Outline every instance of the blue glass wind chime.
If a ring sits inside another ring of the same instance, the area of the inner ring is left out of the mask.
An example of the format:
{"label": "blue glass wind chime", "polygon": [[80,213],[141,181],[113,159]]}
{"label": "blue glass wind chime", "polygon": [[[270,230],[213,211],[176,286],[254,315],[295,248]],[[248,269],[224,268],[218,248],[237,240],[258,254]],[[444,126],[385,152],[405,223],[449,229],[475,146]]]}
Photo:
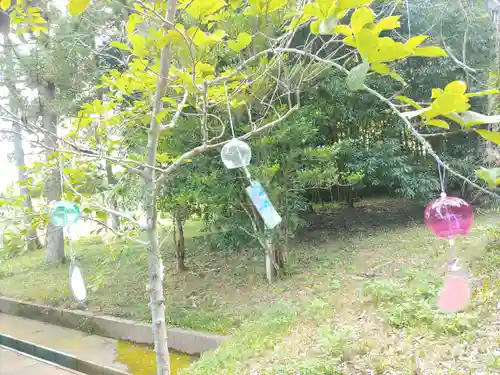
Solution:
{"label": "blue glass wind chime", "polygon": [[[76,203],[62,200],[55,202],[51,208],[50,215],[50,221],[55,227],[62,228],[65,240],[67,239],[70,258],[69,277],[69,285],[74,298],[80,303],[84,303],[87,297],[87,293],[82,271],[78,263],[72,247],[71,226],[77,223],[81,216],[81,212],[78,205]],[[59,164],[61,183],[61,195],[63,195],[64,189],[64,177],[61,158],[59,155]]]}
{"label": "blue glass wind chime", "polygon": [[252,179],[249,171],[247,167],[250,165],[251,157],[251,149],[249,145],[243,141],[236,138],[231,113],[231,108],[227,90],[227,86],[225,89],[230,126],[233,138],[222,147],[221,154],[221,158],[226,168],[233,169],[242,168],[250,184],[245,190],[249,196],[254,206],[263,220],[265,225],[268,229],[272,229],[281,223],[282,219],[274,207],[261,183]]}

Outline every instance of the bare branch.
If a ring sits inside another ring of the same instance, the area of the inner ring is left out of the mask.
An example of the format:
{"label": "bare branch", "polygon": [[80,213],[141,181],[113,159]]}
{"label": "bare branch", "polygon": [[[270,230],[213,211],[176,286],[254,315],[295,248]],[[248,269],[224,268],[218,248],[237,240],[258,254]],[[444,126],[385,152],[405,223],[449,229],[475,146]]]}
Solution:
{"label": "bare branch", "polygon": [[[216,148],[220,147],[230,141],[228,140],[213,144],[207,144],[201,145],[191,150],[186,152],[179,157],[176,161],[171,164],[165,169],[163,173],[156,182],[158,189],[162,184],[170,179],[173,173],[180,165],[186,161],[186,159],[190,159],[207,151]],[[240,140],[244,140],[249,138],[254,135],[264,131],[280,123],[290,116],[293,113],[298,110],[300,103],[298,102],[295,106],[290,108],[286,113],[277,119],[268,123],[237,138]]]}

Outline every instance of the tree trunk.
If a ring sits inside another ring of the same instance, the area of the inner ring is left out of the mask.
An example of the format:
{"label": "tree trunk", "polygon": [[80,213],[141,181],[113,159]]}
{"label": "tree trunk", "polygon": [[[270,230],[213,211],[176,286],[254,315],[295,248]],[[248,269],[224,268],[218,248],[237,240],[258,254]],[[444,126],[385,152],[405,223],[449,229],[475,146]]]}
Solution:
{"label": "tree trunk", "polygon": [[185,241],[183,227],[183,222],[182,218],[178,215],[174,215],[174,226],[175,224],[174,233],[174,244],[176,249],[177,267],[178,272],[182,272],[186,270],[185,263]]}
{"label": "tree trunk", "polygon": [[[57,116],[49,107],[51,101],[55,100],[56,90],[55,85],[50,82],[46,82],[42,88],[41,113],[43,120],[43,126],[45,131],[44,140],[44,144],[47,148],[46,155],[46,161],[52,165],[52,166],[46,177],[45,190],[45,197],[48,202],[54,202],[61,199],[61,180],[59,166],[52,150],[57,149]],[[63,229],[56,227],[49,222],[47,229],[46,240],[46,254],[45,258],[47,263],[61,263],[65,261],[64,242]]]}
{"label": "tree trunk", "polygon": [[270,237],[265,240],[266,248],[266,256],[265,260],[266,268],[266,278],[269,283],[273,283],[277,278],[281,277],[282,272],[284,268],[286,260],[286,251],[284,247],[276,244],[272,237]]}
{"label": "tree trunk", "polygon": [[[146,228],[148,240],[148,271],[149,281],[148,290],[150,294],[150,306],[152,317],[152,328],[158,375],[170,375],[169,351],[167,341],[167,334],[165,320],[165,301],[163,293],[163,286],[164,270],[158,240],[157,217],[157,188],[155,170],[160,129],[160,125],[157,120],[157,116],[163,109],[162,97],[167,93],[168,83],[167,79],[169,75],[172,56],[172,46],[169,42],[161,51],[160,64],[160,71],[158,77],[148,138],[147,153],[147,165],[144,176],[146,191],[145,201],[147,209],[147,223]],[[168,4],[165,18],[173,24],[177,5],[177,0],[170,0]],[[166,26],[164,32],[169,31]]]}
{"label": "tree trunk", "polygon": [[13,125],[14,136],[13,134],[14,151],[17,171],[18,175],[20,195],[24,198],[22,204],[24,223],[28,232],[26,237],[28,250],[36,250],[41,248],[42,246],[38,237],[36,229],[33,227],[32,222],[33,206],[29,190],[26,185],[27,176],[25,166],[25,156],[22,141],[22,131],[21,124],[14,120]]}
{"label": "tree trunk", "polygon": [[[17,120],[12,122],[14,153],[19,183],[19,190],[20,194],[24,199],[22,204],[24,224],[28,233],[26,237],[27,250],[33,250],[40,249],[42,246],[39,240],[36,229],[32,225],[33,206],[29,190],[25,185],[27,179],[27,175],[25,165],[25,155],[23,147],[22,134],[22,129],[21,125]],[[13,57],[7,33],[3,33],[4,56],[8,73],[6,79],[6,84],[9,95],[9,106],[11,111],[16,114],[20,113],[21,107],[17,99],[17,92],[14,80],[16,78],[9,74],[13,68]]]}

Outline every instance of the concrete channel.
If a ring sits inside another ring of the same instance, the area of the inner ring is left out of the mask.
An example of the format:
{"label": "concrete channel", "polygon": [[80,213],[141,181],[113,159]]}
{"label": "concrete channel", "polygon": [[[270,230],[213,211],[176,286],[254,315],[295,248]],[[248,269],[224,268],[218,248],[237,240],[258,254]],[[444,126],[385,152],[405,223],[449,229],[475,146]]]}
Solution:
{"label": "concrete channel", "polygon": [[[150,362],[154,362],[154,353],[142,345],[152,345],[151,325],[107,316],[98,316],[85,311],[75,311],[18,301],[12,298],[0,297],[0,345],[83,374],[96,375],[125,375],[136,374],[128,359],[135,355],[143,363],[145,357],[153,357]],[[170,361],[176,361],[186,367],[185,361],[193,361],[185,355],[196,356],[216,348],[229,337],[175,328],[168,330],[169,347],[174,350]],[[148,374],[152,372],[137,372]],[[133,346],[139,344],[138,348]]]}

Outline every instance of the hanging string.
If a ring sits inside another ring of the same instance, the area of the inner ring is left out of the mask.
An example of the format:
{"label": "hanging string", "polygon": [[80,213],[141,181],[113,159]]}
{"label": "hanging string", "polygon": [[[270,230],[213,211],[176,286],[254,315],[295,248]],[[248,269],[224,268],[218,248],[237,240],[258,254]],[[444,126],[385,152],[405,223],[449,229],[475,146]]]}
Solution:
{"label": "hanging string", "polygon": [[[456,268],[458,263],[458,258],[455,257],[455,239],[450,237],[449,242],[449,248],[450,246],[448,265],[451,270]],[[438,161],[438,170],[440,183],[441,193],[442,198],[446,197],[445,178],[446,180],[446,170]],[[451,233],[451,222],[449,222],[449,233]],[[447,211],[446,213],[447,217],[449,214]],[[448,207],[445,207],[446,212]]]}
{"label": "hanging string", "polygon": [[[224,87],[226,98],[227,109],[231,132],[233,139],[236,139],[234,128],[233,119],[232,121],[231,106],[230,101],[228,93],[227,84],[228,83],[224,82]],[[246,177],[251,183],[251,176],[249,171],[247,167],[243,166],[242,168],[244,171]],[[240,159],[242,159],[242,156],[239,149],[237,149]]]}
{"label": "hanging string", "polygon": [[446,196],[445,182],[446,174],[446,170],[444,167],[443,168],[439,162],[438,161],[438,166],[437,164],[438,169],[440,184],[441,192],[441,196]]}
{"label": "hanging string", "polygon": [[[70,262],[73,263],[75,259],[75,257],[73,251],[72,243],[72,239],[70,231],[70,225],[65,225],[63,228],[63,235],[68,241],[68,247],[70,258]],[[64,197],[64,184],[65,178],[63,170],[63,164],[61,154],[60,152],[58,155],[59,166],[60,182],[60,190],[61,198]],[[67,215],[66,208],[65,210],[65,215]]]}
{"label": "hanging string", "polygon": [[227,84],[228,83],[224,82],[224,86],[226,98],[226,102],[227,106],[228,114],[230,125],[230,127],[233,139],[235,138],[234,126],[233,124],[231,112],[231,107],[228,92],[227,88]]}

